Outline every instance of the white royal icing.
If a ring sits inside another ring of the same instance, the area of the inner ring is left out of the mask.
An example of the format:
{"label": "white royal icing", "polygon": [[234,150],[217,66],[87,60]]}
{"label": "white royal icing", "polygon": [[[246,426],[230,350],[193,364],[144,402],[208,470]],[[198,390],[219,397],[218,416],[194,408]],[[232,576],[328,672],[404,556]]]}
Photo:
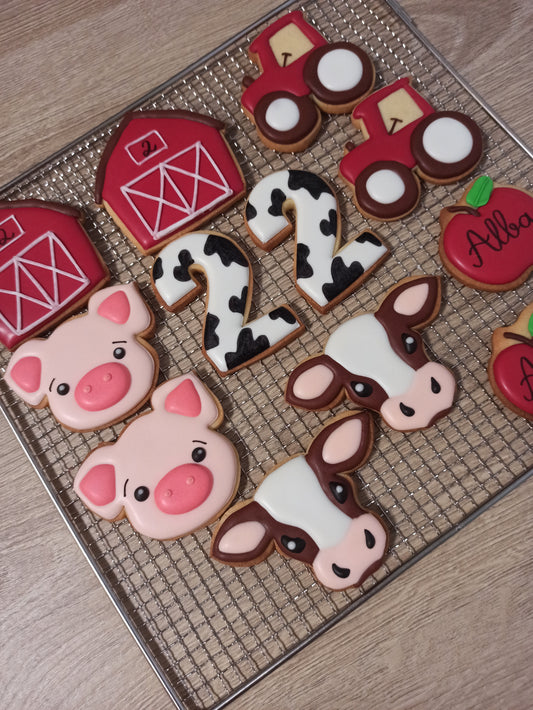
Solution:
{"label": "white royal icing", "polygon": [[381,204],[391,204],[401,199],[405,191],[405,185],[400,175],[393,171],[388,169],[382,169],[373,173],[368,179],[366,183],[366,188],[369,195],[372,199]]}
{"label": "white royal icing", "polygon": [[300,120],[300,112],[296,103],[292,100],[286,97],[282,97],[274,100],[268,107],[265,116],[266,123],[275,130],[283,132],[291,130],[297,126]]}
{"label": "white royal icing", "polygon": [[320,60],[317,67],[317,73],[320,83],[329,90],[339,92],[347,91],[355,87],[361,80],[363,73],[363,66],[361,60],[355,53],[343,48],[337,48],[326,53]]}
{"label": "white royal icing", "polygon": [[321,549],[339,544],[345,537],[350,527],[351,518],[336,507],[327,497],[321,487],[316,476],[302,455],[289,460],[276,469],[263,480],[253,498],[278,522],[300,528],[308,534]]}
{"label": "white royal icing", "polygon": [[405,363],[394,350],[391,345],[384,327],[372,314],[363,314],[341,324],[331,335],[325,348],[324,352],[347,370],[360,376],[372,379],[382,387],[389,397],[397,396],[408,390],[411,385],[416,371]]}
{"label": "white royal icing", "polygon": [[457,120],[451,117],[443,117],[435,120],[425,129],[423,136],[423,146],[425,151],[434,159],[440,162],[448,164],[458,162],[466,158],[472,150],[473,144],[472,134],[464,124]]}

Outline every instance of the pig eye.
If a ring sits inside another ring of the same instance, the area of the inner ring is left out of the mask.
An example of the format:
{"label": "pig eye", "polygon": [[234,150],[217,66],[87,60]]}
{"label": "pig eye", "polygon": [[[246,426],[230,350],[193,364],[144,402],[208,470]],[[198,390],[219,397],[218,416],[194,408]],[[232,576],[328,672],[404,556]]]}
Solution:
{"label": "pig eye", "polygon": [[351,386],[355,394],[360,397],[367,397],[371,395],[373,390],[372,386],[368,383],[362,382],[351,382]]}
{"label": "pig eye", "polygon": [[206,450],[202,447],[197,447],[192,451],[191,455],[194,462],[198,463],[202,461],[206,458]]}
{"label": "pig eye", "polygon": [[282,545],[291,553],[301,553],[305,548],[306,544],[304,540],[297,537],[293,538],[286,535],[281,535],[281,541]]}
{"label": "pig eye", "polygon": [[70,386],[66,383],[62,383],[57,386],[56,390],[58,394],[62,396],[67,395],[70,390]]}
{"label": "pig eye", "polygon": [[341,483],[335,481],[330,483],[330,489],[333,495],[338,502],[342,504],[346,502],[348,493],[345,485]]}
{"label": "pig eye", "polygon": [[113,356],[117,359],[122,359],[124,358],[126,354],[126,350],[122,347],[116,347],[113,352]]}
{"label": "pig eye", "polygon": [[417,343],[414,337],[411,335],[404,333],[401,337],[405,351],[409,354],[413,354],[417,348]]}
{"label": "pig eye", "polygon": [[149,489],[145,486],[140,486],[135,489],[134,493],[134,497],[137,501],[142,502],[143,502],[148,499],[148,498],[150,494]]}

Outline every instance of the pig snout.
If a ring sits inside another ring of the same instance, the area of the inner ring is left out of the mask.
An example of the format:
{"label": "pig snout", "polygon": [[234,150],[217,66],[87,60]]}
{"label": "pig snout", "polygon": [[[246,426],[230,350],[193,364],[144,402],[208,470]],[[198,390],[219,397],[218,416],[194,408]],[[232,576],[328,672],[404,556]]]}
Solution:
{"label": "pig snout", "polygon": [[130,371],[125,365],[115,362],[100,365],[87,372],[76,385],[74,396],[77,403],[84,411],[100,411],[113,406],[122,400],[129,391],[132,379]]}
{"label": "pig snout", "polygon": [[202,465],[189,463],[178,466],[170,471],[159,481],[154,493],[155,503],[161,512],[172,515],[184,514],[200,506],[209,496],[213,487],[213,476],[210,469]]}
{"label": "pig snout", "polygon": [[380,521],[373,515],[368,512],[350,521],[350,525],[343,539],[337,544],[319,551],[313,563],[313,570],[318,580],[327,587],[334,590],[341,590],[353,585],[358,586],[360,582],[379,565],[384,554],[387,544],[387,533]]}
{"label": "pig snout", "polygon": [[429,362],[415,372],[410,387],[401,394],[387,399],[383,404],[380,411],[382,418],[393,428],[400,431],[409,431],[430,426],[437,417],[443,414],[451,407],[455,393],[455,380],[453,376],[444,366],[434,362]]}

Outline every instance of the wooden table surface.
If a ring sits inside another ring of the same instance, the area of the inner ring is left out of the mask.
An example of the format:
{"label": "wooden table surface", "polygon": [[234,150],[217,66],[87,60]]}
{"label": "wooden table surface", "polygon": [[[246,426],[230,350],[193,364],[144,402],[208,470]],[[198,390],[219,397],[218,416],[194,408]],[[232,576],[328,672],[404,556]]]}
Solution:
{"label": "wooden table surface", "polygon": [[[533,558],[531,553],[533,482],[531,478],[321,637],[234,702],[231,709],[388,708],[486,708],[519,709],[533,707]],[[66,0],[3,0],[0,4],[0,185],[6,182],[122,108],[277,5],[277,0]],[[75,708],[171,708],[171,702],[107,598],[14,439],[3,419],[0,423],[1,476],[0,497],[0,705],[11,710]],[[533,145],[532,51],[533,5],[529,0],[446,0],[403,0],[402,4],[428,38],[525,142]]]}

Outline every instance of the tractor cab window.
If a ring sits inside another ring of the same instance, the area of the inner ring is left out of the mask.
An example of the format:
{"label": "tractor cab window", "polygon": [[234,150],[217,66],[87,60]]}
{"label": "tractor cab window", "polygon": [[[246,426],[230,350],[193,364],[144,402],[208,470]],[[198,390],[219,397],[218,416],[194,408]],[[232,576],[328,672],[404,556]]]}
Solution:
{"label": "tractor cab window", "polygon": [[388,134],[392,134],[396,133],[409,124],[423,116],[423,111],[406,90],[402,88],[386,97],[377,104],[386,130]]}
{"label": "tractor cab window", "polygon": [[291,23],[284,27],[271,37],[269,41],[270,46],[278,64],[282,67],[288,66],[314,48],[313,44],[295,24]]}

